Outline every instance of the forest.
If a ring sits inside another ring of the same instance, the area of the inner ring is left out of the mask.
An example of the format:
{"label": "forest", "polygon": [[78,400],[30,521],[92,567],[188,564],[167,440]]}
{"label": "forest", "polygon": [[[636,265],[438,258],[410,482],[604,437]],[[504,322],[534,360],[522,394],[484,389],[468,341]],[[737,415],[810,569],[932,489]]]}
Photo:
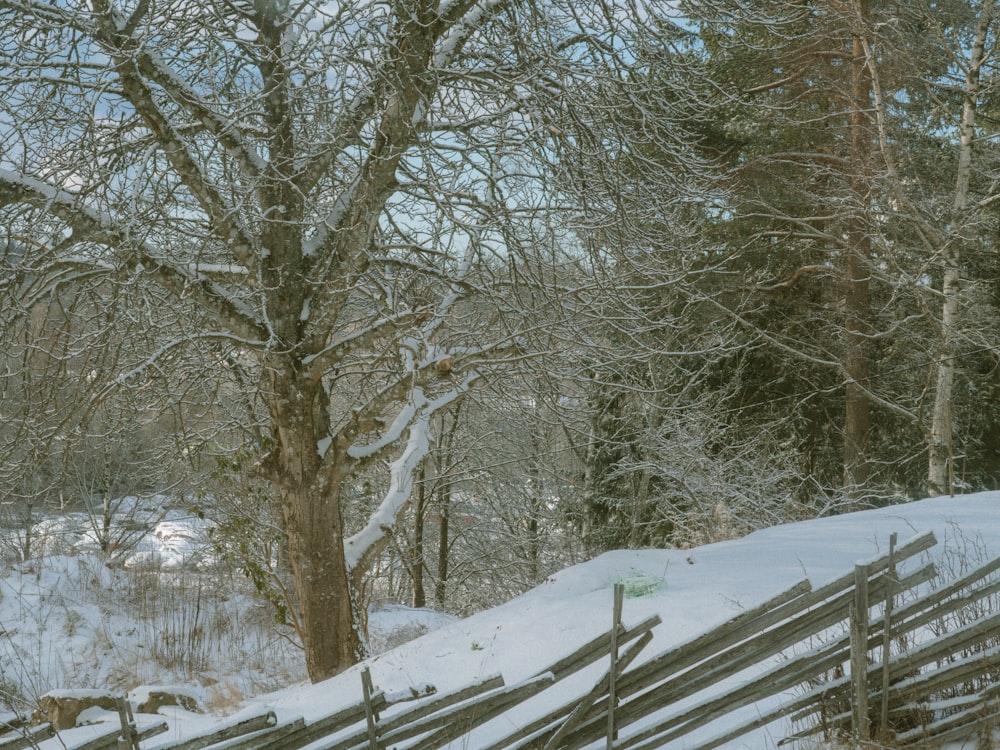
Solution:
{"label": "forest", "polygon": [[214,523],[213,542],[231,568],[242,572],[301,646],[313,681],[336,674],[365,656],[365,603],[381,597],[465,615],[509,598],[571,563],[614,548],[690,547],[788,521],[1000,487],[1000,170],[997,49],[1000,15],[993,0],[758,0],[355,0],[23,0],[0,3],[0,520],[8,561],[41,554],[33,532],[40,520],[72,511],[88,513],[103,554],[115,558],[134,530],[125,496],[163,496]]}

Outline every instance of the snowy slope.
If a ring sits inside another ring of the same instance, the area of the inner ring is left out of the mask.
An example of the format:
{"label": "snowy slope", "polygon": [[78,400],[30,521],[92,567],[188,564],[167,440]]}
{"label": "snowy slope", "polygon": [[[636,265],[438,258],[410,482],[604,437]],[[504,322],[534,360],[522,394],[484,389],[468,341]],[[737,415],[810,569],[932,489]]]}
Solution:
{"label": "snowy slope", "polygon": [[[525,679],[610,627],[613,583],[620,580],[644,595],[625,598],[624,624],[634,624],[654,613],[663,618],[645,655],[649,657],[729,619],[739,611],[763,601],[806,577],[815,587],[851,571],[855,563],[886,552],[890,533],[897,532],[900,542],[932,530],[940,542],[929,554],[948,568],[961,555],[973,558],[970,562],[1000,555],[1000,492],[952,498],[942,498],[770,528],[741,539],[717,543],[692,550],[617,551],[561,572],[535,589],[503,605],[442,628],[368,662],[375,684],[390,693],[428,682],[445,692],[499,672],[509,684]],[[257,699],[253,704],[273,707],[280,716],[315,718],[356,700],[360,694],[360,666],[322,684],[295,688]],[[765,733],[760,733],[748,746],[771,746]],[[488,742],[488,730],[477,735],[475,743]],[[582,684],[594,680],[595,671],[581,677]],[[502,722],[495,722],[494,732],[503,731]],[[548,696],[549,703],[558,704],[558,696]],[[747,740],[732,745],[746,747]]]}
{"label": "snowy slope", "polygon": [[[962,555],[972,564],[1000,555],[1000,493],[985,493],[952,499],[942,498],[771,528],[742,538],[688,550],[618,551],[563,571],[531,591],[499,607],[440,628],[319,685],[302,685],[246,701],[240,708],[241,715],[272,708],[282,720],[298,716],[314,719],[360,700],[362,666],[369,666],[376,686],[390,693],[429,683],[442,692],[461,687],[483,677],[500,673],[509,685],[529,677],[611,627],[612,584],[622,580],[633,595],[625,598],[624,624],[634,624],[654,613],[663,618],[643,656],[649,657],[729,619],[739,611],[763,601],[806,577],[815,587],[851,571],[855,563],[886,552],[890,533],[897,532],[900,543],[931,530],[940,542],[929,554],[951,568]],[[525,718],[516,714],[486,726],[465,747],[481,747]],[[599,666],[543,694],[539,699],[553,705],[561,703],[559,691],[591,684],[603,666]],[[171,740],[207,725],[205,717],[190,725],[179,710],[171,716]],[[773,747],[774,738],[763,730],[730,747]],[[788,727],[773,725],[769,733],[779,737]],[[721,728],[713,725],[706,736],[715,736]]]}

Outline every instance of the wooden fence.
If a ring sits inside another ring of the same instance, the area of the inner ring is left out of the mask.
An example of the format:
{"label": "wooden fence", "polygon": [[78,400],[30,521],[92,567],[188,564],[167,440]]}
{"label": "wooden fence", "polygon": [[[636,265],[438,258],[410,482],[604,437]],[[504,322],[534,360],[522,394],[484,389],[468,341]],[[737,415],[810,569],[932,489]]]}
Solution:
{"label": "wooden fence", "polygon": [[[781,744],[847,738],[860,745],[873,740],[905,748],[990,732],[1000,704],[1000,612],[990,601],[1000,590],[997,559],[940,588],[920,587],[937,575],[933,565],[920,565],[918,556],[936,543],[932,534],[923,534],[897,547],[893,536],[888,553],[815,590],[805,579],[775,597],[701,635],[640,662],[638,657],[651,641],[660,618],[653,617],[628,628],[621,623],[622,589],[616,586],[611,629],[529,679],[509,686],[497,675],[443,695],[414,692],[401,699],[373,690],[368,672],[362,672],[361,699],[356,704],[312,722],[297,718],[278,721],[273,712],[219,727],[211,733],[168,744],[148,740],[166,728],[161,724],[137,727],[128,707],[121,708],[121,728],[72,750],[138,749],[155,745],[160,750],[328,750],[435,750],[450,745],[477,750],[655,750],[684,737],[687,750],[710,750],[782,718],[795,730]],[[0,739],[0,750],[20,750],[53,735],[44,725]],[[608,666],[590,688],[567,690],[564,679],[604,660]],[[491,727],[489,741],[473,747],[469,733],[506,714],[505,732]],[[563,700],[534,701],[536,696],[551,689]],[[513,729],[508,713],[520,706]]]}

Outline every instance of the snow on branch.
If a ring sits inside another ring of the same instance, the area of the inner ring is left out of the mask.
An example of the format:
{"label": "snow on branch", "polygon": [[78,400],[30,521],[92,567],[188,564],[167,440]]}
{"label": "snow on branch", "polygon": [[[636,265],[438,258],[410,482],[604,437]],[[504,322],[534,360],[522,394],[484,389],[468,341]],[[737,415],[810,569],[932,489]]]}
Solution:
{"label": "snow on branch", "polygon": [[[476,4],[455,23],[441,41],[435,53],[433,63],[436,68],[444,67],[451,63],[474,32],[491,16],[497,12],[506,4],[506,0],[484,0]],[[453,11],[462,5],[456,3],[451,9]]]}
{"label": "snow on branch", "polygon": [[180,346],[197,340],[210,339],[222,339],[234,342],[243,346],[256,347],[262,346],[265,342],[242,339],[224,331],[210,331],[175,338],[161,346],[141,363],[135,367],[118,375],[113,381],[94,397],[94,402],[98,403],[104,400],[114,391],[120,388],[141,375],[170,352]]}
{"label": "snow on branch", "polygon": [[190,297],[204,310],[229,328],[233,336],[247,340],[256,340],[260,332],[260,324],[254,311],[244,302],[226,291],[223,286],[200,273],[192,273],[192,269],[167,263],[154,248],[136,240],[126,228],[121,228],[114,216],[86,205],[81,196],[31,176],[0,168],[0,206],[19,204],[31,206],[66,222],[71,230],[68,245],[89,242],[119,250],[119,259],[125,267],[141,269],[165,289],[177,295]]}
{"label": "snow on branch", "polygon": [[[422,308],[415,310],[403,310],[393,314],[374,321],[365,327],[338,338],[319,351],[303,358],[302,365],[306,367],[318,367],[325,368],[331,364],[330,360],[346,354],[350,351],[365,345],[383,334],[386,328],[401,327],[418,321],[427,316],[428,311]],[[304,308],[300,316],[305,315],[307,320],[310,311]]]}
{"label": "snow on branch", "polygon": [[110,215],[90,208],[82,204],[79,195],[70,191],[55,187],[42,180],[10,170],[0,168],[0,205],[7,205],[15,203],[24,203],[52,213],[73,225],[75,219],[84,218],[88,221],[90,231],[94,236],[87,238],[97,242],[104,241],[104,236],[95,230],[110,230],[114,223]]}
{"label": "snow on branch", "polygon": [[402,452],[390,465],[390,486],[383,499],[362,530],[345,540],[345,556],[348,569],[353,572],[364,571],[372,559],[381,552],[409,500],[417,470],[430,448],[430,423],[434,414],[458,400],[469,390],[478,377],[478,373],[469,372],[460,384],[434,399],[428,399],[420,386],[413,389],[410,403],[404,408],[381,440],[358,449],[349,448],[349,455],[370,450],[378,450],[397,439],[408,427],[408,437]]}
{"label": "snow on branch", "polygon": [[238,162],[246,173],[252,177],[258,176],[266,170],[267,162],[244,141],[240,130],[233,120],[220,113],[204,99],[182,78],[175,73],[157,53],[144,52],[138,56],[139,68],[143,73],[162,87],[177,101],[181,103],[194,113],[205,128],[219,139],[219,141]]}

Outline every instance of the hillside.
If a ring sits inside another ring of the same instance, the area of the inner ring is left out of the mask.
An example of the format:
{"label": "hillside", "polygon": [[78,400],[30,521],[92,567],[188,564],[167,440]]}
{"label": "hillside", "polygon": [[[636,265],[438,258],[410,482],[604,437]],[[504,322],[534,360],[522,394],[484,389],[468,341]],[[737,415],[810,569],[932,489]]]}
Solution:
{"label": "hillside", "polygon": [[[815,587],[849,572],[855,563],[885,552],[890,534],[897,533],[901,542],[931,530],[939,542],[929,553],[944,571],[955,572],[964,565],[974,565],[1000,553],[1000,493],[985,493],[953,499],[943,498],[770,528],[742,538],[687,550],[617,551],[564,570],[526,594],[498,607],[440,628],[319,685],[300,685],[244,701],[234,713],[230,707],[226,721],[272,709],[281,721],[302,715],[308,722],[358,701],[361,695],[361,669],[368,666],[377,689],[393,694],[431,683],[440,694],[469,684],[488,675],[501,674],[508,685],[526,679],[610,628],[613,583],[626,584],[623,618],[626,627],[654,614],[662,619],[640,661],[703,632],[807,577]],[[549,705],[559,704],[563,691],[585,691],[604,668],[597,665],[541,694],[530,709],[521,708],[483,727],[464,747],[486,747],[490,740]],[[200,716],[177,709],[160,709],[169,714],[170,732],[150,748],[205,729],[220,717]],[[769,747],[790,728],[780,722],[736,743],[732,747]],[[725,728],[716,724],[691,737],[714,736]],[[81,736],[97,730],[82,727],[71,732]]]}
{"label": "hillside", "polygon": [[[440,629],[369,662],[374,683],[390,693],[428,682],[444,692],[490,674],[501,673],[508,684],[527,678],[610,627],[613,582],[632,582],[635,595],[625,599],[623,620],[627,626],[655,613],[662,619],[646,652],[647,657],[700,633],[807,577],[817,586],[850,571],[856,562],[885,552],[890,534],[896,531],[901,541],[931,530],[940,542],[930,552],[944,570],[954,570],[964,557],[972,564],[1000,554],[1000,493],[985,493],[953,499],[942,498],[770,528],[739,539],[686,550],[618,551],[562,571],[538,587],[508,603]],[[303,714],[309,720],[357,699],[360,692],[360,666],[321,685],[296,688],[257,699],[253,704],[271,706],[281,715]],[[759,736],[733,745],[743,747],[773,746],[764,729]],[[476,743],[488,744],[490,725],[476,737]],[[494,723],[496,732],[502,731],[516,716]],[[598,671],[581,676],[582,683],[593,682]],[[705,730],[712,736],[721,729],[715,725]],[[558,696],[547,696],[549,702],[558,702]],[[774,727],[778,734],[788,727]]]}

